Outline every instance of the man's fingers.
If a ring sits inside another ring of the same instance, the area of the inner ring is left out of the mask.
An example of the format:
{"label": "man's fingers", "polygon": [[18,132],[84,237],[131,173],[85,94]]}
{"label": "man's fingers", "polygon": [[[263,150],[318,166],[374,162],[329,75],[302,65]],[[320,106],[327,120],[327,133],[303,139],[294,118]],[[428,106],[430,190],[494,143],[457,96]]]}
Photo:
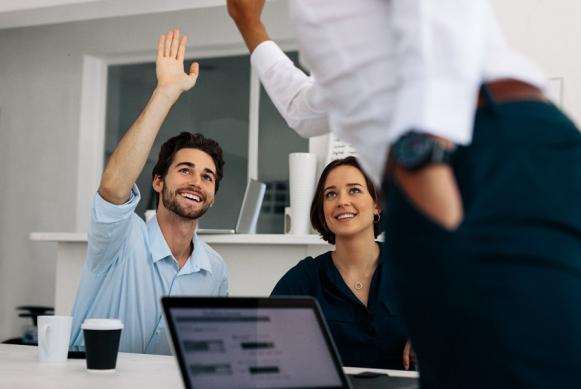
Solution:
{"label": "man's fingers", "polygon": [[170,56],[171,46],[173,35],[173,31],[171,31],[166,34],[165,39],[164,53],[164,57],[168,57]]}
{"label": "man's fingers", "polygon": [[199,74],[199,65],[197,62],[193,62],[190,67],[190,71],[189,73],[191,78],[197,78]]}
{"label": "man's fingers", "polygon": [[179,40],[179,36],[180,34],[178,29],[177,29],[173,31],[173,33],[171,47],[170,56],[172,59],[177,58],[178,52]]}
{"label": "man's fingers", "polygon": [[183,61],[185,57],[185,53],[187,41],[187,37],[185,34],[181,39],[179,45],[178,51],[177,58],[179,61]]}

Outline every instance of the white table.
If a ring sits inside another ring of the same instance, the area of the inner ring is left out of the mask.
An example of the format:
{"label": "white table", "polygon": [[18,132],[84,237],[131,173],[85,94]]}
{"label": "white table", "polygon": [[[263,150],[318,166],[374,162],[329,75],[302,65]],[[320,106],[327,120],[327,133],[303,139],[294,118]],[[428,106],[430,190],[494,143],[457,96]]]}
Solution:
{"label": "white table", "polygon": [[166,356],[139,354],[119,353],[116,372],[111,374],[100,374],[88,373],[85,368],[87,362],[83,359],[68,360],[64,363],[38,363],[37,347],[0,344],[0,389],[41,389],[45,388],[64,389],[93,389],[140,388],[138,389],[184,388],[176,359],[172,356]]}
{"label": "white table", "polygon": [[[172,388],[183,388],[183,384],[175,357],[171,356],[119,353],[116,372],[111,374],[96,374],[88,373],[85,369],[85,360],[69,360],[64,363],[41,363],[37,361],[37,347],[0,344],[0,388],[21,389],[41,389],[45,388],[66,389],[80,388],[87,389],[106,389],[129,388],[149,389]],[[403,371],[350,368],[344,368],[346,373],[356,374],[361,371],[374,371],[400,377],[418,377],[418,373]]]}

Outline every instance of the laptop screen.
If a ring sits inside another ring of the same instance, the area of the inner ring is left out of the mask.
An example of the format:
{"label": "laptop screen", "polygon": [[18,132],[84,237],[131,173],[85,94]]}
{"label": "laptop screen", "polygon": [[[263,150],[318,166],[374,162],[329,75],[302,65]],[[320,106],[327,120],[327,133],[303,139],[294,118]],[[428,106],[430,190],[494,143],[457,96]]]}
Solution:
{"label": "laptop screen", "polygon": [[[344,380],[338,360],[325,328],[316,309],[316,304],[311,307],[260,307],[256,306],[238,307],[173,307],[166,310],[176,353],[179,359],[186,386],[194,388],[339,388],[344,387]],[[280,304],[284,305],[284,299],[274,299]]]}

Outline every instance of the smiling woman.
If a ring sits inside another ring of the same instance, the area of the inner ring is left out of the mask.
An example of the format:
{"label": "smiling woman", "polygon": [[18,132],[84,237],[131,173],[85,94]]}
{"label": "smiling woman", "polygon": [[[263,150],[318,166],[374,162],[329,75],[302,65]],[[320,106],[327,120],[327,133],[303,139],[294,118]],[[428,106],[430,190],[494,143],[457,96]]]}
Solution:
{"label": "smiling woman", "polygon": [[380,245],[375,240],[379,233],[380,210],[375,189],[369,178],[364,174],[355,158],[350,157],[331,162],[323,171],[319,180],[311,207],[311,223],[326,241],[335,245],[335,249],[315,258],[309,257],[301,261],[284,275],[274,288],[272,295],[308,295],[318,299],[345,366],[351,366],[396,369],[409,368],[411,349],[406,347],[407,333],[397,313],[391,288],[389,266],[380,261]]}
{"label": "smiling woman", "polygon": [[[311,222],[314,228],[321,234],[322,238],[332,244],[336,244],[335,231],[328,227],[334,224],[333,220],[350,220],[357,215],[350,213],[351,207],[337,206],[337,202],[353,201],[357,204],[361,203],[364,211],[372,210],[371,219],[366,215],[361,215],[357,221],[364,221],[373,220],[380,217],[380,211],[377,204],[377,193],[371,180],[363,172],[355,158],[349,157],[331,162],[323,171],[317,185],[310,212]],[[363,222],[361,226],[372,227],[373,239],[379,235],[381,225],[377,222],[367,224]],[[337,232],[341,235],[341,229]]]}

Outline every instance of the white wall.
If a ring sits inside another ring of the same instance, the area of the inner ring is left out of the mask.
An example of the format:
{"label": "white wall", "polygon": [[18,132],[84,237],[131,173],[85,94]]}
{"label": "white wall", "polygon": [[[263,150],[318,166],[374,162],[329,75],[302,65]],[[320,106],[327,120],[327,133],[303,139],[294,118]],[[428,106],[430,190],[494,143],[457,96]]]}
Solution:
{"label": "white wall", "polygon": [[[159,34],[178,25],[189,37],[190,53],[215,45],[243,45],[236,29],[229,19],[223,6],[190,11],[107,19],[40,27],[0,30],[0,186],[0,323],[0,340],[19,335],[25,320],[16,318],[15,306],[25,304],[41,304],[52,305],[54,293],[54,260],[57,248],[54,244],[28,241],[28,233],[35,231],[73,231],[75,227],[75,209],[77,177],[77,151],[83,53],[101,56],[114,55],[131,51],[153,54]],[[274,38],[287,40],[292,39],[292,30],[286,18],[287,12],[284,2],[268,3],[266,16]]]}
{"label": "white wall", "polygon": [[581,35],[581,24],[578,19],[581,14],[581,2],[573,0],[492,0],[493,4],[502,27],[509,42],[515,47],[536,61],[543,69],[548,77],[563,77],[563,108],[574,120],[577,124],[581,123],[581,52],[579,42]]}
{"label": "white wall", "polygon": [[[82,56],[86,53],[98,56],[119,54],[128,51],[151,52],[160,32],[179,25],[189,36],[192,48],[201,50],[203,46],[242,43],[222,7],[201,10],[99,20],[40,27],[0,30],[0,297],[0,339],[18,335],[24,321],[16,318],[14,307],[21,304],[51,304],[53,299],[55,246],[48,243],[30,242],[27,235],[33,231],[73,231],[75,227],[76,176]],[[564,76],[564,107],[577,121],[581,120],[581,56],[577,40],[581,35],[581,24],[577,21],[581,12],[581,3],[576,0],[493,0],[503,26],[510,41],[536,60],[551,76]],[[275,2],[268,5],[267,22],[274,38],[292,39],[292,33],[286,15],[285,3]]]}

